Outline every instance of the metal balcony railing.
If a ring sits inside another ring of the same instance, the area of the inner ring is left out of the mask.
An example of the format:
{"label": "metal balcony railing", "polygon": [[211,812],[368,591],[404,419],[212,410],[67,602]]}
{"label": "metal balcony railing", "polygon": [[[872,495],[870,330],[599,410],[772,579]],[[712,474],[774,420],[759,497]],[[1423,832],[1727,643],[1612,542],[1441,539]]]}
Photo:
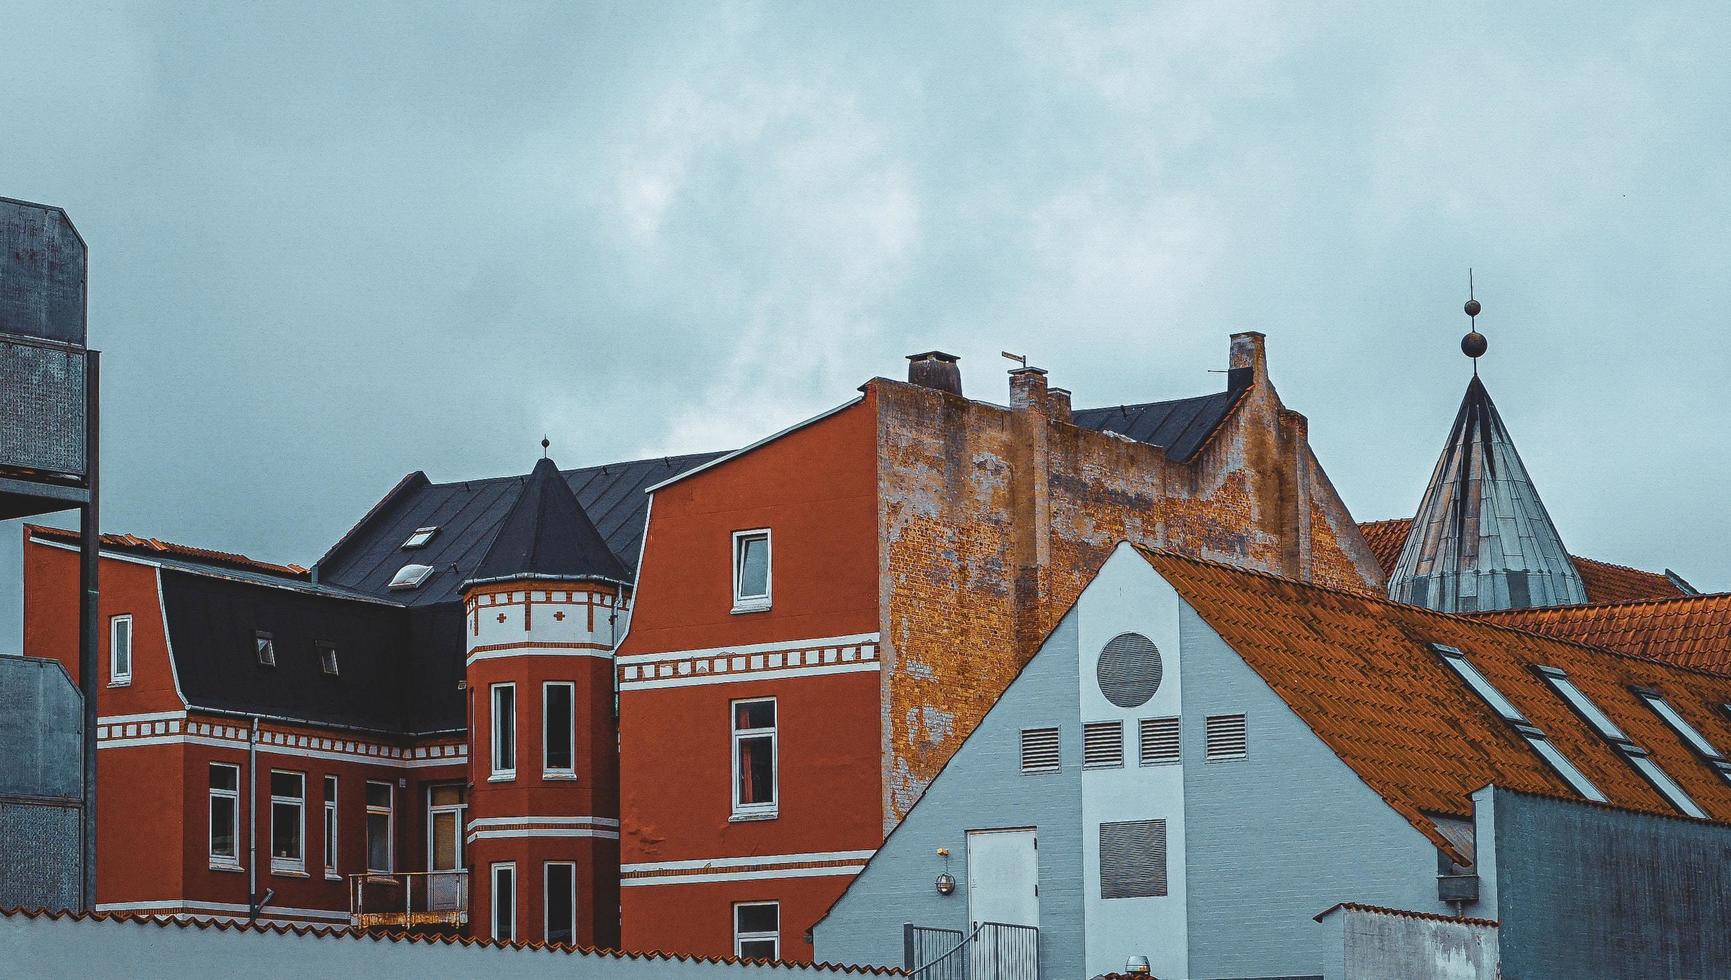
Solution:
{"label": "metal balcony railing", "polygon": [[378,873],[356,874],[348,876],[352,926],[362,929],[391,928],[462,927],[468,922],[469,873],[463,870],[384,874]]}

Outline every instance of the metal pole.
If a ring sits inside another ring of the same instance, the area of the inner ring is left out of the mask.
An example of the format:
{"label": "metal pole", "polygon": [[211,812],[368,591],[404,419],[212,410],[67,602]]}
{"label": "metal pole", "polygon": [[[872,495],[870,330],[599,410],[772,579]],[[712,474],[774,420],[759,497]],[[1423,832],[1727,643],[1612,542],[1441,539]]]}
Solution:
{"label": "metal pole", "polygon": [[82,750],[83,792],[81,822],[81,904],[83,911],[95,912],[97,900],[97,745],[98,697],[101,688],[99,670],[99,574],[100,552],[99,522],[100,420],[100,352],[92,350],[86,352],[86,435],[85,462],[87,477],[88,500],[80,509],[81,534],[80,563],[81,579],[79,645],[79,681],[83,702],[83,731]]}

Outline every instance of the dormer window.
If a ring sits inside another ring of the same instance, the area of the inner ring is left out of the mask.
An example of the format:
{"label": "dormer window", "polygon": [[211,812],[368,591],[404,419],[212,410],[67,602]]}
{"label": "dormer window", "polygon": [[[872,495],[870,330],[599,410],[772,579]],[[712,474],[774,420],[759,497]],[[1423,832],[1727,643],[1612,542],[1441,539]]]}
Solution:
{"label": "dormer window", "polygon": [[274,651],[274,641],[271,633],[264,631],[256,631],[255,636],[255,643],[257,660],[260,665],[271,667],[277,666]]}
{"label": "dormer window", "polygon": [[770,531],[766,529],[733,532],[733,613],[766,611],[771,607],[771,552]]}
{"label": "dormer window", "polygon": [[402,545],[402,550],[411,550],[425,547],[439,531],[439,526],[418,527]]}
{"label": "dormer window", "polygon": [[433,574],[434,570],[432,566],[411,563],[401,567],[389,584],[391,590],[412,590],[418,588]]}

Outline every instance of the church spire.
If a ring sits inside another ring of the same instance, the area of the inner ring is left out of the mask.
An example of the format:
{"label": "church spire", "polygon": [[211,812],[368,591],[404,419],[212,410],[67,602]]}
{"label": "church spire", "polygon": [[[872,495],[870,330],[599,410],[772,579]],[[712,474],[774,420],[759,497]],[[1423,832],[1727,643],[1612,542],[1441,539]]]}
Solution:
{"label": "church spire", "polygon": [[1477,362],[1489,345],[1475,327],[1481,304],[1470,298],[1465,309],[1475,326],[1462,342],[1462,351],[1474,360],[1474,371],[1453,426],[1388,582],[1389,596],[1396,600],[1456,613],[1586,603],[1585,588],[1515,448],[1514,444],[1477,371]]}

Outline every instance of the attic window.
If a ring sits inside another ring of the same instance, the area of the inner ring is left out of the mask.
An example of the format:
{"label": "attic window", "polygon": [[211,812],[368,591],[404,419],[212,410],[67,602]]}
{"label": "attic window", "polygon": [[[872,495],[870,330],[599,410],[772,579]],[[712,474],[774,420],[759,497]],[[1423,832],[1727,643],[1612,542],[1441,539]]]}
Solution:
{"label": "attic window", "polygon": [[1706,816],[1682,788],[1651,759],[1649,753],[1634,742],[1583,692],[1571,681],[1562,669],[1538,665],[1535,670],[1624,757],[1645,778],[1680,811],[1700,819]]}
{"label": "attic window", "polygon": [[418,588],[433,574],[434,570],[432,566],[412,563],[402,566],[388,585],[391,590],[412,590]]}
{"label": "attic window", "polygon": [[1020,755],[1021,773],[1041,773],[1056,772],[1060,770],[1059,729],[1055,727],[1045,728],[1023,729],[1020,734]]}
{"label": "attic window", "polygon": [[274,641],[271,633],[263,631],[256,631],[255,636],[256,654],[258,663],[264,666],[271,667],[277,666],[274,651]]}
{"label": "attic window", "polygon": [[339,676],[337,650],[334,644],[323,642],[317,644],[322,673],[329,676]]}
{"label": "attic window", "polygon": [[1680,736],[1689,747],[1700,755],[1721,775],[1731,780],[1731,762],[1697,729],[1681,716],[1669,702],[1656,690],[1636,688],[1634,692]]}
{"label": "attic window", "polygon": [[425,547],[439,531],[439,526],[418,527],[402,545],[402,549],[411,550]]}
{"label": "attic window", "polygon": [[1581,796],[1595,802],[1607,802],[1608,798],[1547,739],[1544,732],[1527,720],[1524,714],[1485,678],[1459,649],[1433,642],[1430,647],[1448,667],[1460,677],[1501,717],[1512,725],[1538,755]]}

